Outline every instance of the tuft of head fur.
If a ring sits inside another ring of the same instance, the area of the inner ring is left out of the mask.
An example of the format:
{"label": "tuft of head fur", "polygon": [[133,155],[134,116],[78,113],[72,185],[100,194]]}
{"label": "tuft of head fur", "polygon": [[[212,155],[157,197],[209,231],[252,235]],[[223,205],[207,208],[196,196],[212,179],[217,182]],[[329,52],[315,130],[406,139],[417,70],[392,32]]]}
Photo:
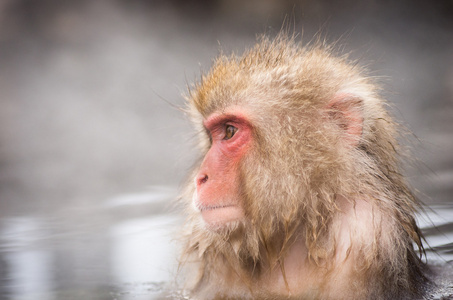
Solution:
{"label": "tuft of head fur", "polygon": [[[284,266],[284,259],[293,244],[302,241],[307,265],[316,279],[312,289],[296,294],[287,292],[295,297],[335,299],[341,294],[335,294],[333,282],[342,274],[339,270],[343,265],[350,279],[347,295],[363,299],[397,299],[417,295],[422,265],[419,257],[413,247],[413,242],[422,250],[421,235],[413,216],[418,204],[400,172],[397,137],[397,126],[385,109],[386,102],[380,98],[376,85],[357,64],[351,63],[346,58],[334,56],[330,47],[319,44],[303,47],[293,39],[283,34],[272,40],[263,36],[255,47],[240,56],[221,56],[216,59],[212,68],[190,92],[188,97],[189,111],[194,124],[199,128],[202,152],[207,153],[210,139],[204,133],[202,121],[212,113],[224,111],[230,107],[239,107],[250,114],[255,145],[240,165],[245,221],[232,223],[218,231],[207,230],[200,217],[188,207],[188,219],[183,262],[195,264],[198,274],[192,286],[193,293],[202,299],[271,298],[274,292],[263,287],[270,270],[280,268],[287,288]],[[341,126],[341,117],[328,103],[339,95],[348,95],[348,110],[355,110],[362,118],[362,134],[353,148],[348,142],[348,134]],[[354,224],[338,217],[350,203],[353,211],[360,200],[370,213],[366,231],[361,229],[362,224]],[[339,226],[350,226],[348,241],[342,243]],[[189,205],[195,188],[191,183],[186,189],[184,198]]]}

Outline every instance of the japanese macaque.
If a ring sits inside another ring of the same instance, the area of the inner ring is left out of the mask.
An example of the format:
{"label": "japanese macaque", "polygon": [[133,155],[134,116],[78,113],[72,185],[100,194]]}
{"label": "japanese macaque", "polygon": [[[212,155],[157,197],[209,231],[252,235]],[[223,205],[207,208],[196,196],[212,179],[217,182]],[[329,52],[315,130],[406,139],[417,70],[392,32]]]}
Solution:
{"label": "japanese macaque", "polygon": [[188,96],[188,111],[199,131],[204,158],[196,169],[183,197],[189,211],[182,264],[191,266],[188,285],[194,299],[410,299],[420,297],[422,284],[425,280],[420,253],[423,249],[420,231],[414,219],[414,213],[419,205],[400,172],[397,126],[385,109],[386,102],[380,98],[377,87],[357,64],[348,62],[347,57],[334,57],[331,47],[318,43],[304,48],[295,39],[282,34],[273,41],[263,36],[256,46],[241,56],[219,56],[211,69],[191,90]]}

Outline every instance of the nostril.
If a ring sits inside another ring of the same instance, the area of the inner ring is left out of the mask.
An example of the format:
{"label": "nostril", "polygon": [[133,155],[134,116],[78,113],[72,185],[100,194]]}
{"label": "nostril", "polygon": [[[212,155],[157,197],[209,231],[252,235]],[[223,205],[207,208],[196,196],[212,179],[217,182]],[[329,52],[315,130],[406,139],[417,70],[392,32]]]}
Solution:
{"label": "nostril", "polygon": [[208,180],[208,175],[204,174],[206,175],[199,176],[197,180],[197,184],[200,185],[204,183]]}

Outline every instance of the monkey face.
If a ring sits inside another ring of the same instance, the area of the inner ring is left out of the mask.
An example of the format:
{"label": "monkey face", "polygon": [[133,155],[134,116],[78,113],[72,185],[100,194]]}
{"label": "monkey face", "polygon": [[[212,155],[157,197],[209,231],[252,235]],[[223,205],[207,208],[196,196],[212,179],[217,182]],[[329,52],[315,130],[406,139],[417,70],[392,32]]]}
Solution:
{"label": "monkey face", "polygon": [[241,199],[241,185],[239,173],[239,169],[240,161],[252,146],[251,130],[251,126],[246,116],[242,113],[236,112],[233,108],[227,112],[211,114],[203,123],[211,143],[209,150],[206,154],[195,179],[196,190],[193,197],[193,204],[200,213],[206,225],[211,228],[219,228],[231,222],[239,221],[244,217],[243,206]]}

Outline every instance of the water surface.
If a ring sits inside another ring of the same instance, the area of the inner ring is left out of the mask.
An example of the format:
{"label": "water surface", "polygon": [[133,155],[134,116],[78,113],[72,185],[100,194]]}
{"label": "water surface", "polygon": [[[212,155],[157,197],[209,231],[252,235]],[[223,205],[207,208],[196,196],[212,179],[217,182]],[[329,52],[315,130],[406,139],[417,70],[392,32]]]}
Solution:
{"label": "water surface", "polygon": [[[61,299],[184,299],[184,293],[173,289],[175,273],[177,268],[177,243],[175,234],[181,228],[182,220],[170,205],[175,197],[177,189],[173,187],[155,187],[143,193],[124,195],[102,202],[96,207],[80,207],[48,216],[40,215],[32,215],[1,217],[0,222],[0,264],[1,272],[0,299],[48,300]],[[431,248],[427,252],[427,258],[436,275],[435,280],[438,286],[429,293],[430,299],[453,299],[453,205],[445,204],[432,206],[417,219]]]}

